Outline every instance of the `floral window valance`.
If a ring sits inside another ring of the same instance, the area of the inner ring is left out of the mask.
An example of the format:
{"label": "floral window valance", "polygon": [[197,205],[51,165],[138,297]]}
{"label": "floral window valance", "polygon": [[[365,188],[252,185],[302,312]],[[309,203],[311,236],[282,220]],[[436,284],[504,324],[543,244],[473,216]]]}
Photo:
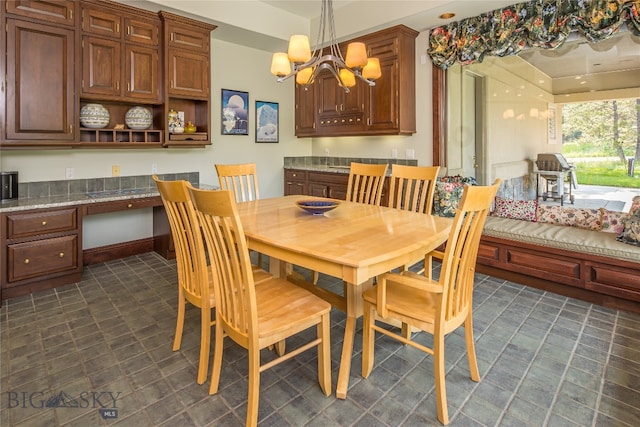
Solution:
{"label": "floral window valance", "polygon": [[534,0],[524,3],[520,3],[433,29],[430,34],[428,53],[436,66],[445,69],[458,62],[464,65],[482,61],[485,55],[504,56],[517,54],[527,46],[550,49],[554,49],[562,45],[572,31],[578,31],[591,43],[605,40],[615,34],[624,23],[636,35],[640,36],[640,0]]}

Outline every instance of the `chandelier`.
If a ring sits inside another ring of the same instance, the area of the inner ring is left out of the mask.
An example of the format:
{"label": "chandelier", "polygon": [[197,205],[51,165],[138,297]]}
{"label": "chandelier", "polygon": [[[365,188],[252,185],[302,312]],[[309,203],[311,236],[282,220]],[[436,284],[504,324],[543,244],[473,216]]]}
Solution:
{"label": "chandelier", "polygon": [[[375,80],[382,76],[378,58],[367,58],[365,44],[360,42],[351,42],[347,47],[346,60],[343,56],[336,40],[332,0],[322,0],[319,29],[313,53],[310,48],[309,38],[305,35],[291,35],[287,53],[277,52],[272,55],[271,73],[277,76],[277,81],[282,82],[295,75],[297,84],[305,86],[312,84],[322,70],[329,70],[337,80],[340,87],[349,93],[349,88],[355,86],[356,78],[363,81],[371,86],[375,86]],[[325,35],[328,35],[329,46],[325,46]]]}

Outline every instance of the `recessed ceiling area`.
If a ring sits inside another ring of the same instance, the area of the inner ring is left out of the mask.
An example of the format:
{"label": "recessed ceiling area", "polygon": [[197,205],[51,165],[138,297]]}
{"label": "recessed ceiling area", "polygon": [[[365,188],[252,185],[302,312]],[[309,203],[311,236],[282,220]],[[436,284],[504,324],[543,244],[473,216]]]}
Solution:
{"label": "recessed ceiling area", "polygon": [[633,88],[640,86],[640,37],[634,35],[628,31],[623,31],[609,39],[595,44],[589,43],[581,36],[573,37],[559,48],[554,50],[532,48],[520,53],[519,56],[547,75],[552,78],[552,88],[554,95],[560,95],[590,91],[600,91]]}

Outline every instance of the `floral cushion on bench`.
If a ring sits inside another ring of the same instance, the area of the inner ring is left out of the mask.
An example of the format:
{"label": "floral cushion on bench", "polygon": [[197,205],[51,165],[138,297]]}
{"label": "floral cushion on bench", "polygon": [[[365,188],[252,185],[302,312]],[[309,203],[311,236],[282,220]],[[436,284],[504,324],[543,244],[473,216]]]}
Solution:
{"label": "floral cushion on bench", "polygon": [[455,176],[445,176],[440,178],[436,183],[434,198],[433,210],[435,215],[447,217],[455,217],[455,212],[459,204],[466,184],[473,185],[477,185],[477,181],[472,177],[463,177],[459,175]]}
{"label": "floral cushion on bench", "polygon": [[559,225],[571,226],[599,231],[602,228],[600,210],[596,209],[574,208],[552,205],[538,205],[537,214],[537,222],[549,223]]}
{"label": "floral cushion on bench", "polygon": [[501,217],[530,221],[534,222],[538,220],[536,215],[538,204],[537,200],[518,200],[506,199],[498,196],[495,198],[494,209],[491,215]]}
{"label": "floral cushion on bench", "polygon": [[631,245],[640,246],[640,209],[637,209],[634,214],[629,216],[625,223],[624,231],[617,237],[617,240]]}
{"label": "floral cushion on bench", "polygon": [[604,208],[600,208],[601,220],[601,231],[604,232],[619,234],[623,232],[625,227],[625,222],[629,215],[628,213],[621,212],[615,211],[611,211]]}

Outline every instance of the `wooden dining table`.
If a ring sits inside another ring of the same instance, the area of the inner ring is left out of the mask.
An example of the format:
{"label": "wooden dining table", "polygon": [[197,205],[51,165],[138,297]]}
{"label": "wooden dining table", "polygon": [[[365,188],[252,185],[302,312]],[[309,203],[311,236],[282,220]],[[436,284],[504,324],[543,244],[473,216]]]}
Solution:
{"label": "wooden dining table", "polygon": [[[271,273],[279,277],[289,276],[290,280],[328,301],[336,308],[346,312],[346,323],[336,391],[336,397],[344,399],[347,393],[354,339],[356,319],[363,314],[362,293],[373,285],[373,277],[405,265],[411,265],[424,259],[425,254],[446,242],[453,219],[385,207],[342,201],[337,208],[322,215],[311,215],[297,206],[295,201],[318,198],[297,195],[263,199],[238,204],[238,210],[247,240],[249,248],[269,256],[270,260],[269,268]],[[343,295],[300,279],[301,276],[291,275],[291,264],[342,279],[345,285]]]}

